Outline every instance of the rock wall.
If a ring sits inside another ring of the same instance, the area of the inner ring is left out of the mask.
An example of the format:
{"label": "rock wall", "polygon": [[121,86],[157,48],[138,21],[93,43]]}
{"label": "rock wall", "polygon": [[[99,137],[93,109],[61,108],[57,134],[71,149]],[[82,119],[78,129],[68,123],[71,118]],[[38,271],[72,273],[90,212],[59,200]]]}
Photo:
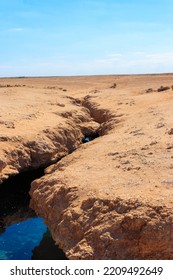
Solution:
{"label": "rock wall", "polygon": [[[77,187],[72,187],[61,178],[49,175],[45,175],[45,177],[32,183],[31,196],[32,196],[31,207],[40,215],[44,218],[46,223],[50,229],[53,237],[56,242],[63,250],[69,259],[173,259],[173,215],[172,210],[164,206],[160,206],[149,203],[143,203],[136,199],[130,199],[126,200],[119,197],[112,199],[87,196],[89,197],[82,200]],[[59,172],[62,172],[61,166]]]}

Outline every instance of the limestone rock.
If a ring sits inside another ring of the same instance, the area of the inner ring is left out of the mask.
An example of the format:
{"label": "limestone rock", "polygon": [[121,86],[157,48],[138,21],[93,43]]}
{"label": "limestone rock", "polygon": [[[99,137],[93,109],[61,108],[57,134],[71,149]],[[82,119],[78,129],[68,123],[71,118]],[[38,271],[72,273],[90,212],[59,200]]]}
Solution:
{"label": "limestone rock", "polygon": [[[12,86],[21,83],[14,79],[1,81],[0,84],[9,83],[9,88],[0,87],[0,103],[2,107],[0,114],[0,178],[1,182],[22,171],[50,165],[45,171],[45,175],[32,183],[30,194],[32,198],[30,204],[33,209],[44,218],[57,244],[65,253],[69,259],[173,259],[173,217],[172,158],[172,133],[168,133],[172,125],[172,108],[173,98],[171,90],[167,90],[162,93],[154,92],[145,93],[146,85],[150,88],[159,88],[160,84],[172,85],[172,75],[140,75],[138,76],[111,76],[81,77],[21,79],[25,86]],[[83,137],[95,133],[99,136],[93,141],[82,144]],[[116,90],[109,86],[117,82]]]}

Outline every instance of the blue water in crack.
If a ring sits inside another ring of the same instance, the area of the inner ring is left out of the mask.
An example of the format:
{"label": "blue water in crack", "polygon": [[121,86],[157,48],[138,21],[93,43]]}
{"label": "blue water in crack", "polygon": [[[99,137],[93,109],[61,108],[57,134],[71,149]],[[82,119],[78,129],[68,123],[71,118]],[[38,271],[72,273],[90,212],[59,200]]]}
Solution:
{"label": "blue water in crack", "polygon": [[41,218],[36,217],[36,218],[29,219],[23,222],[18,223],[10,226],[6,228],[5,232],[0,235],[0,259],[3,260],[28,260],[32,258],[33,252],[32,252],[35,247],[39,245],[39,244],[42,239],[43,235],[47,230],[47,228],[43,222],[43,219]]}
{"label": "blue water in crack", "polygon": [[15,177],[8,179],[7,181],[0,185],[0,260],[62,260],[66,259],[64,254],[55,244],[48,229],[44,223],[42,218],[37,217],[35,213],[29,208],[30,198],[29,193],[31,182],[37,178],[41,177],[44,173],[43,170],[36,170],[19,174]]}

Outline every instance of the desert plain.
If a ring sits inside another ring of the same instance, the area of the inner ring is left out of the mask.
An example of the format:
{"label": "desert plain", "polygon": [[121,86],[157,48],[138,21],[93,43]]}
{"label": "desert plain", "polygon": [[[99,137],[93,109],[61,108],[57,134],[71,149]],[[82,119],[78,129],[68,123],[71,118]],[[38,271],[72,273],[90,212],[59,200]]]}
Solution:
{"label": "desert plain", "polygon": [[[45,168],[45,175],[31,183],[30,194],[31,198],[30,206],[39,216],[43,217],[56,243],[65,253],[68,259],[173,259],[173,114],[173,73],[152,75],[125,75],[29,78],[24,77],[14,78],[0,78],[0,180],[1,184],[9,178],[27,170],[37,169],[41,167]],[[84,141],[86,137],[91,141]]]}

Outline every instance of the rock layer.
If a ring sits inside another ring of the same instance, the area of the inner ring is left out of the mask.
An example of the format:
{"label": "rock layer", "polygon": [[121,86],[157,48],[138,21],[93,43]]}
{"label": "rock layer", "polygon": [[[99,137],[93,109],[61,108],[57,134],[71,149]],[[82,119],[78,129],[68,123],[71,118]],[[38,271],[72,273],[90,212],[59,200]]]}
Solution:
{"label": "rock layer", "polygon": [[[26,169],[51,164],[45,171],[45,176],[33,182],[30,193],[32,198],[30,205],[37,213],[43,217],[50,230],[55,241],[63,250],[69,259],[173,259],[173,204],[172,200],[173,190],[172,160],[173,156],[172,130],[173,126],[172,115],[173,92],[171,88],[173,75],[148,75],[144,76],[116,76],[39,79],[32,80],[32,93],[28,79],[24,88],[18,89],[18,96],[24,96],[25,109],[29,102],[30,112],[9,115],[4,112],[1,126],[4,128],[0,144],[1,159],[0,164],[2,181],[9,176]],[[83,136],[96,132],[101,136],[91,142],[81,145]],[[148,88],[159,88],[161,84],[170,88],[164,92],[146,92]],[[19,120],[22,114],[28,118]],[[30,100],[29,93],[36,98]],[[19,128],[27,127],[27,131]],[[6,107],[12,104],[7,102]],[[116,83],[116,87],[111,86]],[[3,86],[0,90],[4,91]]]}

